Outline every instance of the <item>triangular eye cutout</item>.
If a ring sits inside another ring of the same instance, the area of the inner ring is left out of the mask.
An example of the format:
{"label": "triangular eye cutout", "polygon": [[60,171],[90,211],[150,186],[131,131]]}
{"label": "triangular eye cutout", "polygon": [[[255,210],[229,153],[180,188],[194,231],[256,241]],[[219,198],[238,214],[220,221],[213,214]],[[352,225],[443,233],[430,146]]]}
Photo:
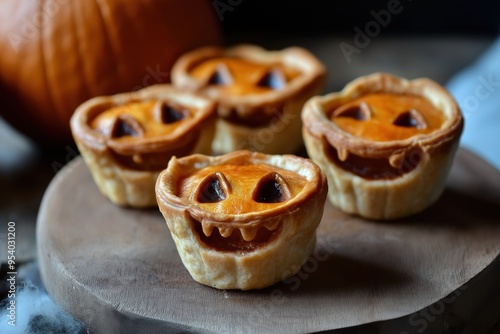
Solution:
{"label": "triangular eye cutout", "polygon": [[196,200],[200,203],[214,203],[222,201],[227,198],[230,192],[230,185],[224,174],[220,172],[216,172],[207,176],[200,184],[197,189],[196,194]]}
{"label": "triangular eye cutout", "polygon": [[272,70],[268,72],[258,81],[257,85],[260,87],[275,89],[275,90],[283,88],[285,86],[286,82],[285,78],[282,72],[278,70]]}
{"label": "triangular eye cutout", "polygon": [[113,123],[112,128],[110,134],[112,138],[118,138],[126,136],[138,137],[143,136],[144,130],[136,119],[129,115],[124,114],[117,117]]}
{"label": "triangular eye cutout", "polygon": [[165,124],[169,124],[177,122],[183,119],[188,115],[188,111],[181,107],[168,104],[164,102],[160,102],[156,104],[154,112],[156,121]]}
{"label": "triangular eye cutout", "polygon": [[428,126],[427,125],[424,118],[421,113],[414,109],[401,113],[398,116],[393,122],[394,125],[402,127],[407,127],[420,129],[424,129]]}
{"label": "triangular eye cutout", "polygon": [[278,173],[273,172],[266,175],[260,179],[253,192],[252,196],[253,200],[259,203],[276,203],[283,202],[291,198],[291,193],[287,183],[285,179]]}
{"label": "triangular eye cutout", "polygon": [[365,102],[363,102],[358,105],[346,105],[339,108],[335,110],[334,117],[342,117],[351,118],[360,121],[365,121],[370,119],[371,115],[370,106]]}
{"label": "triangular eye cutout", "polygon": [[225,64],[221,63],[222,64],[218,64],[215,70],[208,80],[208,84],[211,85],[228,85],[232,84],[233,80],[232,76],[228,68]]}

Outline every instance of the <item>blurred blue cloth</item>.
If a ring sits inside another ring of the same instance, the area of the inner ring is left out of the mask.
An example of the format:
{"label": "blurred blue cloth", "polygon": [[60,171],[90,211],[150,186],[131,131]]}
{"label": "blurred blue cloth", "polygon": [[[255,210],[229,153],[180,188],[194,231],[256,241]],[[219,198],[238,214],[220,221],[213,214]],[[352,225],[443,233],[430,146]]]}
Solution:
{"label": "blurred blue cloth", "polygon": [[500,170],[500,38],[495,41],[492,46],[469,67],[460,72],[450,80],[447,87],[456,99],[462,110],[465,120],[465,126],[461,141],[461,146],[468,148],[482,157]]}

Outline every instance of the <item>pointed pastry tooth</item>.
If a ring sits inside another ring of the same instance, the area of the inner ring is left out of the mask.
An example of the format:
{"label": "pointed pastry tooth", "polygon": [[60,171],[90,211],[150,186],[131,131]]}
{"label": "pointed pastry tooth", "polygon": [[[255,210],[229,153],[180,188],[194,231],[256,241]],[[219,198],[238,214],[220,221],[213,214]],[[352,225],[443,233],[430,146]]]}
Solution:
{"label": "pointed pastry tooth", "polygon": [[360,105],[360,109],[362,113],[363,120],[369,120],[371,117],[372,112],[371,109],[370,105],[365,102],[362,102]]}
{"label": "pointed pastry tooth", "polygon": [[231,227],[218,227],[220,233],[222,237],[228,237],[232,234],[233,230],[233,228]]}
{"label": "pointed pastry tooth", "polygon": [[279,225],[280,221],[278,220],[273,220],[275,221],[271,221],[264,224],[264,227],[270,231],[272,231],[276,229]]}
{"label": "pointed pastry tooth", "polygon": [[259,227],[247,227],[245,228],[241,228],[239,229],[244,240],[247,241],[252,241],[255,237],[258,231]]}
{"label": "pointed pastry tooth", "polygon": [[163,119],[163,110],[164,102],[162,101],[157,101],[154,106],[153,109],[153,117],[156,122],[161,123],[162,123]]}
{"label": "pointed pastry tooth", "polygon": [[340,161],[346,161],[348,157],[348,153],[349,153],[347,150],[343,148],[338,148],[337,151],[338,157]]}
{"label": "pointed pastry tooth", "polygon": [[134,154],[133,157],[132,156],[134,162],[137,163],[143,163],[143,159],[141,155],[137,153],[138,154]]}
{"label": "pointed pastry tooth", "polygon": [[210,223],[203,221],[202,224],[203,234],[204,232],[205,236],[210,237],[212,233],[214,226]]}
{"label": "pointed pastry tooth", "polygon": [[394,154],[389,158],[389,162],[392,167],[397,168],[401,165],[404,159],[404,154]]}

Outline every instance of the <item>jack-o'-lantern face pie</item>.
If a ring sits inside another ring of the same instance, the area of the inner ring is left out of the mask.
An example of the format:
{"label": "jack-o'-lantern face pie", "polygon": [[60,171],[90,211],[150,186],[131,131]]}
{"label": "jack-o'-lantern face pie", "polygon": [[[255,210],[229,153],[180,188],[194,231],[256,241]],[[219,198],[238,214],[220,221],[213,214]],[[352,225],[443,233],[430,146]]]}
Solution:
{"label": "jack-o'-lantern face pie", "polygon": [[224,156],[214,157],[195,155],[179,159],[172,158],[167,169],[159,176],[156,188],[159,207],[165,218],[177,246],[181,259],[193,278],[200,283],[222,289],[253,289],[266,287],[294,274],[314,249],[316,228],[320,222],[327,193],[326,179],[317,165],[309,160],[293,156],[272,156],[246,151],[239,151]]}
{"label": "jack-o'-lantern face pie", "polygon": [[421,211],[437,200],[444,188],[446,177],[455,153],[463,127],[463,120],[457,104],[445,89],[429,79],[407,80],[380,73],[360,78],[350,84],[341,92],[311,99],[304,108],[302,117],[304,122],[303,134],[310,157],[322,167],[329,179],[330,189],[329,199],[334,205],[347,212],[374,219],[392,219],[407,216]]}
{"label": "jack-o'-lantern face pie", "polygon": [[[218,102],[218,113],[219,117],[216,134],[213,144],[213,152],[226,153],[243,148],[247,148],[267,153],[290,153],[302,146],[300,112],[304,102],[313,95],[320,93],[323,87],[326,73],[324,66],[306,50],[296,47],[289,48],[281,51],[268,51],[255,46],[244,45],[226,49],[212,47],[199,49],[184,55],[177,61],[172,71],[172,81],[176,86],[200,93]],[[259,130],[273,128],[273,136],[268,136],[264,139],[258,137]]]}
{"label": "jack-o'-lantern face pie", "polygon": [[91,99],[79,107],[72,118],[71,126],[75,140],[101,191],[116,204],[137,207],[155,206],[154,183],[159,172],[166,167],[172,155],[183,156],[198,152],[210,153],[210,145],[206,143],[213,139],[215,124],[215,104],[203,98],[179,91],[166,85],[160,87],[152,87],[133,93]]}

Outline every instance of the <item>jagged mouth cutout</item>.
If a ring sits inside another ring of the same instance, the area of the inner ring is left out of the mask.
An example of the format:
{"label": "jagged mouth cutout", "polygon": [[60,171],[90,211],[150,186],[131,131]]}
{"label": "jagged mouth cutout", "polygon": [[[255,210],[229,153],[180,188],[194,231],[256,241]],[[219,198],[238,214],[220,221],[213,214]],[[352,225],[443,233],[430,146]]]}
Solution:
{"label": "jagged mouth cutout", "polygon": [[209,236],[206,235],[206,229],[205,232],[201,222],[192,218],[193,229],[196,233],[200,242],[209,248],[224,252],[250,252],[269,244],[279,236],[282,230],[282,226],[281,222],[275,223],[275,227],[271,226],[271,230],[264,226],[251,228],[255,230],[255,234],[251,240],[245,240],[242,231],[246,231],[246,228],[218,228],[214,226],[211,226],[212,230]]}
{"label": "jagged mouth cutout", "polygon": [[[281,233],[283,226],[281,219],[279,217],[267,220],[259,224],[247,226],[243,223],[199,221],[191,217],[193,228],[202,244],[209,248],[225,252],[249,252],[267,245],[277,238]],[[291,197],[290,189],[285,179],[279,174],[274,171],[263,176],[257,183],[248,200],[252,200],[261,203],[279,203],[288,201]],[[216,172],[207,176],[200,184],[195,192],[196,201],[200,203],[214,203],[224,201],[232,192],[232,188],[229,182],[223,173]]]}
{"label": "jagged mouth cutout", "polygon": [[338,150],[326,141],[325,148],[325,153],[329,160],[344,170],[369,180],[392,180],[411,172],[416,168],[422,159],[424,153],[420,150],[416,149],[399,161],[397,166],[393,166],[388,158],[367,158]]}

